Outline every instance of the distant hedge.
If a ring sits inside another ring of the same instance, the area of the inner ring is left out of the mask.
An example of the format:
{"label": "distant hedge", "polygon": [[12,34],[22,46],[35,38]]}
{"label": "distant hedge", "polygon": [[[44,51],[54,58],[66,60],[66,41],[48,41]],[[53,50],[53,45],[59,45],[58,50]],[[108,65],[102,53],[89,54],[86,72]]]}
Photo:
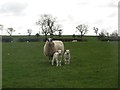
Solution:
{"label": "distant hedge", "polygon": [[13,41],[13,38],[11,37],[2,37],[2,42],[9,42]]}
{"label": "distant hedge", "polygon": [[[77,41],[88,41],[86,39],[74,38],[76,39],[72,38],[53,38],[53,40],[59,40],[64,42],[68,42]],[[46,41],[46,39],[43,40]]]}
{"label": "distant hedge", "polygon": [[110,38],[105,37],[103,38],[97,38],[101,41],[120,41],[120,38],[114,38],[110,37]]}
{"label": "distant hedge", "polygon": [[101,39],[101,41],[120,41],[120,39],[112,38],[110,39]]}
{"label": "distant hedge", "polygon": [[33,42],[39,42],[41,40],[38,38],[20,38],[16,41],[21,42],[28,42],[26,41]]}

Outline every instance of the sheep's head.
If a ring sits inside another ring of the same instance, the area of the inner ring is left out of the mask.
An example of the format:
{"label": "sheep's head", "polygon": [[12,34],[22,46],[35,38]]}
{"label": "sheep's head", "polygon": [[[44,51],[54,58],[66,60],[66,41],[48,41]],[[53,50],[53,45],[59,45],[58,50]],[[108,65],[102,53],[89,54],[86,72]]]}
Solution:
{"label": "sheep's head", "polygon": [[65,50],[65,54],[67,54],[67,56],[70,52],[70,50]]}
{"label": "sheep's head", "polygon": [[48,38],[47,41],[48,41],[48,45],[51,47],[54,47],[54,43],[51,41],[53,41],[52,38]]}
{"label": "sheep's head", "polygon": [[48,42],[52,42],[52,38],[48,38],[47,40]]}

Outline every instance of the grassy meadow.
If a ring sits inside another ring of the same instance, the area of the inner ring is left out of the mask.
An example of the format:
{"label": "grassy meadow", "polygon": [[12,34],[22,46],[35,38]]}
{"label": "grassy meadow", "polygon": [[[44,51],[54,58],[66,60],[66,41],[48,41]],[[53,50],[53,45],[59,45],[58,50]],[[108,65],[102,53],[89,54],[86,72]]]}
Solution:
{"label": "grassy meadow", "polygon": [[44,42],[32,42],[28,43],[24,42],[2,43],[2,68],[3,74],[2,87],[5,88],[117,88],[118,86],[118,56],[117,52],[118,50],[117,46],[117,42],[105,42],[99,41],[95,38],[88,38],[88,41],[82,42],[64,42],[65,48],[66,49],[70,49],[71,53],[71,64],[69,65],[64,65],[63,61],[61,67],[52,66],[52,65],[48,63],[48,58],[44,56],[43,51]]}

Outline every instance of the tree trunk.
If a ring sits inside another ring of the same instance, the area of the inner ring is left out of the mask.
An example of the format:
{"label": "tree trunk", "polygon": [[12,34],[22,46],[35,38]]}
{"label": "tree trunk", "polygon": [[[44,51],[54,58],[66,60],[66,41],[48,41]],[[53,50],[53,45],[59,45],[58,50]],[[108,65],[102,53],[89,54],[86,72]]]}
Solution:
{"label": "tree trunk", "polygon": [[81,40],[83,40],[83,35],[81,31]]}
{"label": "tree trunk", "polygon": [[47,38],[47,34],[45,32],[45,38]]}

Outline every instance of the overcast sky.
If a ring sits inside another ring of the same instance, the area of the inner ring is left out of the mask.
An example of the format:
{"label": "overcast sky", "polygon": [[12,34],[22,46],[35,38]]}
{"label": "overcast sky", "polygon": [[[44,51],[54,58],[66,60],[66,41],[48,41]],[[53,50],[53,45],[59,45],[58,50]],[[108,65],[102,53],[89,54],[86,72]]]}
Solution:
{"label": "overcast sky", "polygon": [[[94,26],[99,28],[99,32],[103,30],[105,30],[110,33],[114,31],[114,30],[118,30],[118,0],[0,0],[0,24],[4,25],[4,29],[3,34],[7,34],[6,29],[6,28],[13,27],[16,31],[12,34],[27,34],[27,29],[32,29],[34,34],[40,31],[39,26],[38,26],[34,23],[39,19],[40,15],[47,14],[51,14],[52,16],[57,18],[57,23],[62,25],[63,30],[63,34],[76,34],[79,32],[76,32],[76,26],[80,24],[87,24],[89,27],[88,35],[94,35],[93,26],[94,28]],[[0,33],[1,35],[1,30]]]}

